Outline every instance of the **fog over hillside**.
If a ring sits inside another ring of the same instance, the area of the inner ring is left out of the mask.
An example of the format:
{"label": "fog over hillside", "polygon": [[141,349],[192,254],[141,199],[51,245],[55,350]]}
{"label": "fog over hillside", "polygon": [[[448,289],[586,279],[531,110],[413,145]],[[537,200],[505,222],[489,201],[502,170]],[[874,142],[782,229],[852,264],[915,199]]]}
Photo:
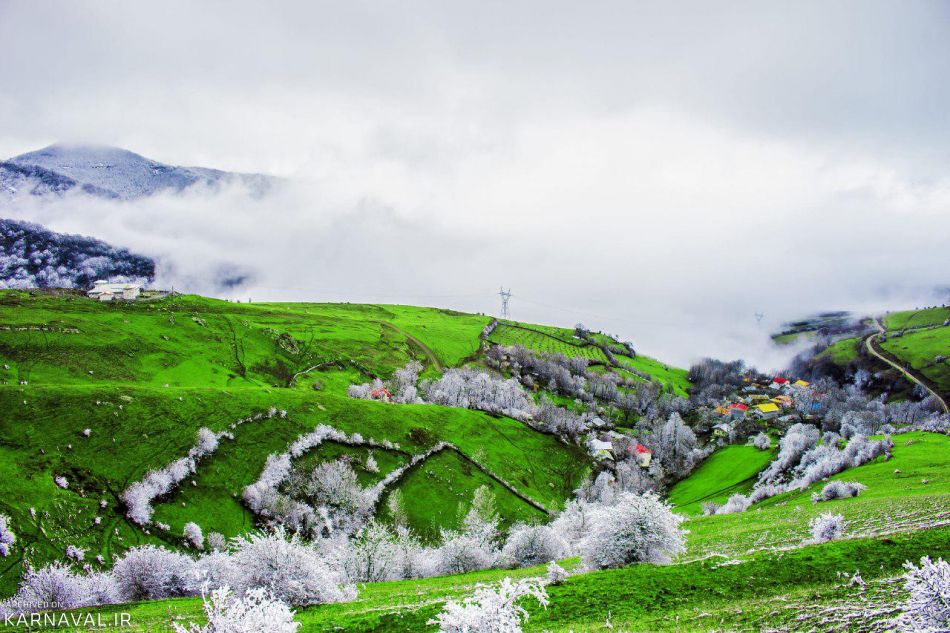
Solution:
{"label": "fog over hillside", "polygon": [[818,310],[867,310],[945,301],[950,235],[949,87],[932,79],[948,74],[947,5],[925,2],[910,5],[806,2],[783,7],[704,4],[670,13],[664,3],[607,3],[595,11],[573,5],[296,5],[277,13],[249,3],[224,13],[209,6],[171,3],[172,9],[131,5],[64,4],[53,18],[26,2],[0,4],[0,37],[12,47],[33,51],[27,59],[0,58],[0,68],[12,88],[0,101],[0,156],[14,156],[62,140],[116,145],[170,164],[192,164],[289,178],[292,184],[259,200],[232,189],[154,196],[133,201],[23,202],[3,214],[63,231],[85,233],[158,259],[158,283],[238,298],[402,302],[496,313],[498,285],[513,288],[512,317],[568,325],[581,321],[633,340],[643,350],[680,364],[707,354],[777,367],[790,350],[772,350],[766,337],[780,323]]}

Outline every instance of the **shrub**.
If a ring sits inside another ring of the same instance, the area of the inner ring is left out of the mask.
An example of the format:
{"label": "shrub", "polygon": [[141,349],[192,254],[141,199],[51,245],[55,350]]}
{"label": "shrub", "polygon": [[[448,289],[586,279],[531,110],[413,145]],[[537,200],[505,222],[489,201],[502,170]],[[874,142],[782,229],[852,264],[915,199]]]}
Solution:
{"label": "shrub", "polygon": [[3,514],[0,514],[0,556],[5,557],[9,554],[11,547],[16,540],[16,537],[10,525],[10,521],[9,517]]}
{"label": "shrub", "polygon": [[861,492],[867,488],[865,485],[854,482],[832,481],[825,486],[820,493],[812,496],[817,501],[827,501],[835,499],[854,497],[858,496]]}
{"label": "shrub", "polygon": [[766,450],[770,449],[771,445],[771,439],[765,432],[761,432],[753,438],[753,445],[757,448],[761,450]]}
{"label": "shrub", "polygon": [[369,582],[377,582],[385,580],[402,579],[402,568],[399,549],[396,542],[396,535],[384,524],[371,520],[367,526],[359,531],[355,538],[343,540],[341,546],[343,557],[343,565],[346,570],[348,579],[352,581]]}
{"label": "shrub", "polygon": [[100,572],[102,573],[92,573],[84,577],[77,575],[82,597],[82,606],[91,606],[115,604],[122,601],[122,592],[114,575],[110,573]]}
{"label": "shrub", "polygon": [[502,559],[505,564],[517,567],[525,567],[537,565],[555,560],[564,554],[566,545],[550,526],[542,525],[532,525],[516,524],[510,529],[508,537],[502,550]]}
{"label": "shrub", "polygon": [[65,550],[65,554],[68,559],[78,562],[84,561],[86,554],[86,550],[82,548],[78,547],[74,545],[68,545]]}
{"label": "shrub", "polygon": [[191,595],[197,594],[195,586],[194,562],[187,556],[150,545],[146,545],[131,549],[113,566],[113,572],[122,590],[124,599],[129,601],[140,600],[150,600]]}
{"label": "shrub", "polygon": [[825,542],[838,538],[843,534],[845,526],[845,521],[843,516],[839,514],[824,513],[812,519],[809,525],[813,540],[818,543]]}
{"label": "shrub", "polygon": [[909,597],[904,606],[904,613],[897,619],[903,630],[944,631],[950,629],[950,564],[939,557],[935,562],[928,556],[922,558],[918,567],[908,561],[904,566],[907,571],[903,576]]}
{"label": "shrub", "polygon": [[744,512],[750,507],[751,503],[750,498],[738,493],[731,496],[724,505],[719,508],[716,513],[719,514],[727,514]]}
{"label": "shrub", "polygon": [[439,625],[439,631],[443,633],[520,633],[522,629],[521,625],[528,617],[527,611],[516,603],[525,596],[532,596],[545,608],[549,602],[543,581],[536,578],[529,578],[514,582],[506,576],[496,589],[483,585],[479,585],[472,596],[460,602],[454,601],[447,602],[442,612],[427,623]]}
{"label": "shrub", "polygon": [[238,580],[241,571],[236,567],[233,559],[229,554],[219,551],[213,551],[200,557],[195,563],[195,585],[215,589],[226,587],[236,587],[240,584]]}
{"label": "shrub", "polygon": [[568,548],[567,554],[577,555],[579,544],[590,530],[592,519],[593,505],[585,501],[571,500],[565,504],[564,510],[550,523],[550,527],[566,544]]}
{"label": "shrub", "polygon": [[243,597],[236,597],[227,587],[212,591],[210,598],[203,597],[203,605],[207,621],[205,626],[191,625],[187,628],[175,623],[171,623],[176,633],[295,633],[301,625],[293,620],[294,613],[283,603],[276,599],[264,589],[249,590]]}
{"label": "shrub", "polygon": [[719,503],[713,502],[707,502],[702,504],[702,511],[704,516],[714,515],[717,514],[721,506]]}
{"label": "shrub", "polygon": [[204,544],[204,538],[202,530],[200,526],[193,522],[189,522],[185,524],[183,531],[183,535],[189,545],[199,550],[203,548]]}
{"label": "shrub", "polygon": [[553,585],[559,585],[569,576],[565,569],[555,562],[551,560],[546,569],[547,573],[546,578],[547,583]]}
{"label": "shrub", "polygon": [[641,495],[622,493],[614,504],[598,506],[592,511],[590,532],[580,545],[581,555],[589,568],[611,568],[639,562],[668,562],[672,556],[684,551],[684,532],[678,527],[684,518],[673,513],[670,505],[652,493]]}
{"label": "shrub", "polygon": [[227,547],[227,539],[223,534],[216,532],[210,532],[207,537],[207,545],[210,550],[218,552],[226,551]]}

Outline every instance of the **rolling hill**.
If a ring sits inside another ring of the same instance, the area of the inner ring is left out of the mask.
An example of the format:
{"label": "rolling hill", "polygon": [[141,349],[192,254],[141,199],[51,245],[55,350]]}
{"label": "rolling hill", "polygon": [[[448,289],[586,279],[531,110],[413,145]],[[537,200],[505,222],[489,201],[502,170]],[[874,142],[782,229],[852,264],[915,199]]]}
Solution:
{"label": "rolling hill", "polygon": [[[182,534],[186,522],[233,538],[261,525],[241,495],[259,477],[270,459],[324,424],[344,434],[294,454],[295,469],[346,459],[364,487],[390,480],[375,516],[384,523],[393,520],[385,500],[399,492],[409,527],[427,543],[461,525],[462,513],[481,487],[493,491],[503,530],[517,522],[540,523],[559,511],[598,464],[588,451],[520,420],[479,410],[349,397],[349,386],[392,376],[409,361],[419,362],[422,381],[438,378],[453,368],[515,361],[489,353],[494,343],[581,359],[595,372],[613,373],[633,384],[654,380],[663,395],[687,394],[692,387],[685,371],[639,355],[608,336],[433,308],[392,305],[292,303],[249,304],[178,295],[102,305],[76,293],[2,291],[0,301],[0,509],[16,525],[17,548],[0,562],[0,595],[11,595],[28,559],[32,566],[63,558],[68,545],[79,546],[105,561],[135,545],[152,544],[188,552]],[[768,427],[772,449],[724,443],[665,493],[676,512],[685,516],[686,548],[668,565],[633,565],[617,569],[581,572],[577,558],[560,562],[577,573],[549,588],[550,606],[528,605],[527,631],[599,631],[608,626],[624,631],[791,630],[878,630],[893,615],[903,563],[925,555],[950,557],[950,437],[933,433],[899,432],[891,453],[830,477],[868,486],[860,496],[817,503],[811,498],[828,480],[772,496],[741,513],[702,516],[702,504],[749,492],[759,473],[775,456],[782,425]],[[420,579],[361,584],[356,601],[299,608],[296,616],[304,631],[424,631],[447,599],[468,595],[477,584],[544,574],[544,568],[528,567]],[[153,500],[154,521],[144,526],[130,519],[122,493],[152,470],[190,454],[203,427],[221,440],[175,488]],[[98,608],[97,613],[131,612],[134,631],[171,631],[169,621],[201,620],[201,599],[184,598]],[[809,521],[828,511],[844,516],[845,538],[822,544],[810,541]],[[929,315],[913,333],[941,333],[940,314]],[[570,400],[539,384],[532,398],[550,397],[571,407]],[[894,325],[908,330],[907,317],[896,315]],[[881,607],[868,613],[868,601]]]}
{"label": "rolling hill", "polygon": [[[33,563],[61,558],[68,543],[106,557],[135,544],[152,543],[180,547],[182,526],[190,520],[230,538],[255,528],[254,516],[241,502],[241,491],[258,477],[267,459],[319,424],[398,444],[398,448],[372,450],[380,469],[374,473],[357,468],[363,485],[374,484],[414,455],[442,441],[453,445],[410,470],[399,482],[411,527],[425,538],[436,538],[440,529],[458,527],[460,506],[469,502],[476,488],[486,485],[494,492],[504,526],[516,521],[537,521],[561,507],[593,466],[585,451],[513,419],[472,410],[420,404],[394,405],[346,397],[347,386],[380,376],[386,378],[412,358],[424,365],[423,378],[437,376],[442,369],[479,360],[487,317],[437,309],[386,305],[314,304],[243,304],[182,295],[136,302],[100,304],[80,295],[8,291],[0,293],[0,465],[0,512],[11,516]],[[120,493],[147,473],[187,454],[200,427],[231,434],[211,457],[199,464],[194,475],[155,505],[155,526],[143,530],[125,517]],[[313,463],[347,455],[354,465],[365,461],[369,451],[329,441],[306,456]],[[11,593],[21,572],[22,559],[1,559],[0,592]],[[686,388],[685,373],[644,357],[638,364],[655,363],[672,391]],[[61,475],[69,484],[62,490],[53,479]]]}

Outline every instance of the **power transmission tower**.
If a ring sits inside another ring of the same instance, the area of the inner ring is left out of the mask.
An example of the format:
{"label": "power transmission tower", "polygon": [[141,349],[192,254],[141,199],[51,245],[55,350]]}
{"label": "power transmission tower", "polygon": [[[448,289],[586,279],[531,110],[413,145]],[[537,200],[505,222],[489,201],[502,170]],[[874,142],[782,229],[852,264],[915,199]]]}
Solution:
{"label": "power transmission tower", "polygon": [[763,314],[765,313],[757,312],[755,313],[755,317],[756,319],[758,324],[760,324],[765,315]]}
{"label": "power transmission tower", "polygon": [[502,303],[501,314],[501,318],[506,319],[510,317],[509,308],[509,302],[512,295],[510,288],[506,291],[503,287],[500,287],[499,295],[501,298]]}

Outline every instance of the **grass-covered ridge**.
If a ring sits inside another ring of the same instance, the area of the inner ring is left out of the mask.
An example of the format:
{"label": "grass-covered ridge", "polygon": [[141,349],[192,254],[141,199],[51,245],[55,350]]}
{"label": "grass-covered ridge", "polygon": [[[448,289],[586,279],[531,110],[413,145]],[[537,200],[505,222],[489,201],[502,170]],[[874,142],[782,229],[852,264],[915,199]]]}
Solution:
{"label": "grass-covered ridge", "polygon": [[[424,364],[423,377],[433,377],[450,367],[478,361],[488,317],[440,309],[390,305],[277,303],[249,305],[186,295],[137,302],[101,304],[79,295],[1,291],[0,308],[0,513],[11,516],[20,548],[26,547],[33,565],[63,558],[68,543],[87,549],[87,561],[100,554],[107,559],[133,545],[152,543],[180,547],[183,524],[194,520],[205,530],[235,536],[254,528],[254,518],[241,501],[241,490],[257,478],[266,459],[320,424],[399,444],[401,452],[375,454],[382,467],[390,467],[442,441],[459,449],[410,471],[399,483],[412,527],[427,538],[457,524],[459,506],[469,503],[477,486],[488,485],[496,494],[503,524],[542,518],[537,505],[556,512],[592,468],[586,452],[514,420],[477,411],[429,405],[391,405],[346,397],[347,385],[388,376],[411,359]],[[187,455],[201,426],[234,433],[214,454],[200,461],[196,473],[155,505],[155,522],[169,525],[168,531],[151,526],[147,532],[125,518],[120,494],[148,471]],[[23,569],[22,555],[0,559],[0,596],[12,593]],[[674,376],[678,392],[688,387],[684,372],[644,358],[640,363],[654,363],[661,382]],[[472,466],[474,462],[497,475],[536,505],[530,505]],[[286,410],[286,417],[265,418],[230,428],[235,421],[272,409]],[[571,330],[521,323],[523,327],[563,336]],[[68,489],[56,486],[54,476],[66,477]]]}

